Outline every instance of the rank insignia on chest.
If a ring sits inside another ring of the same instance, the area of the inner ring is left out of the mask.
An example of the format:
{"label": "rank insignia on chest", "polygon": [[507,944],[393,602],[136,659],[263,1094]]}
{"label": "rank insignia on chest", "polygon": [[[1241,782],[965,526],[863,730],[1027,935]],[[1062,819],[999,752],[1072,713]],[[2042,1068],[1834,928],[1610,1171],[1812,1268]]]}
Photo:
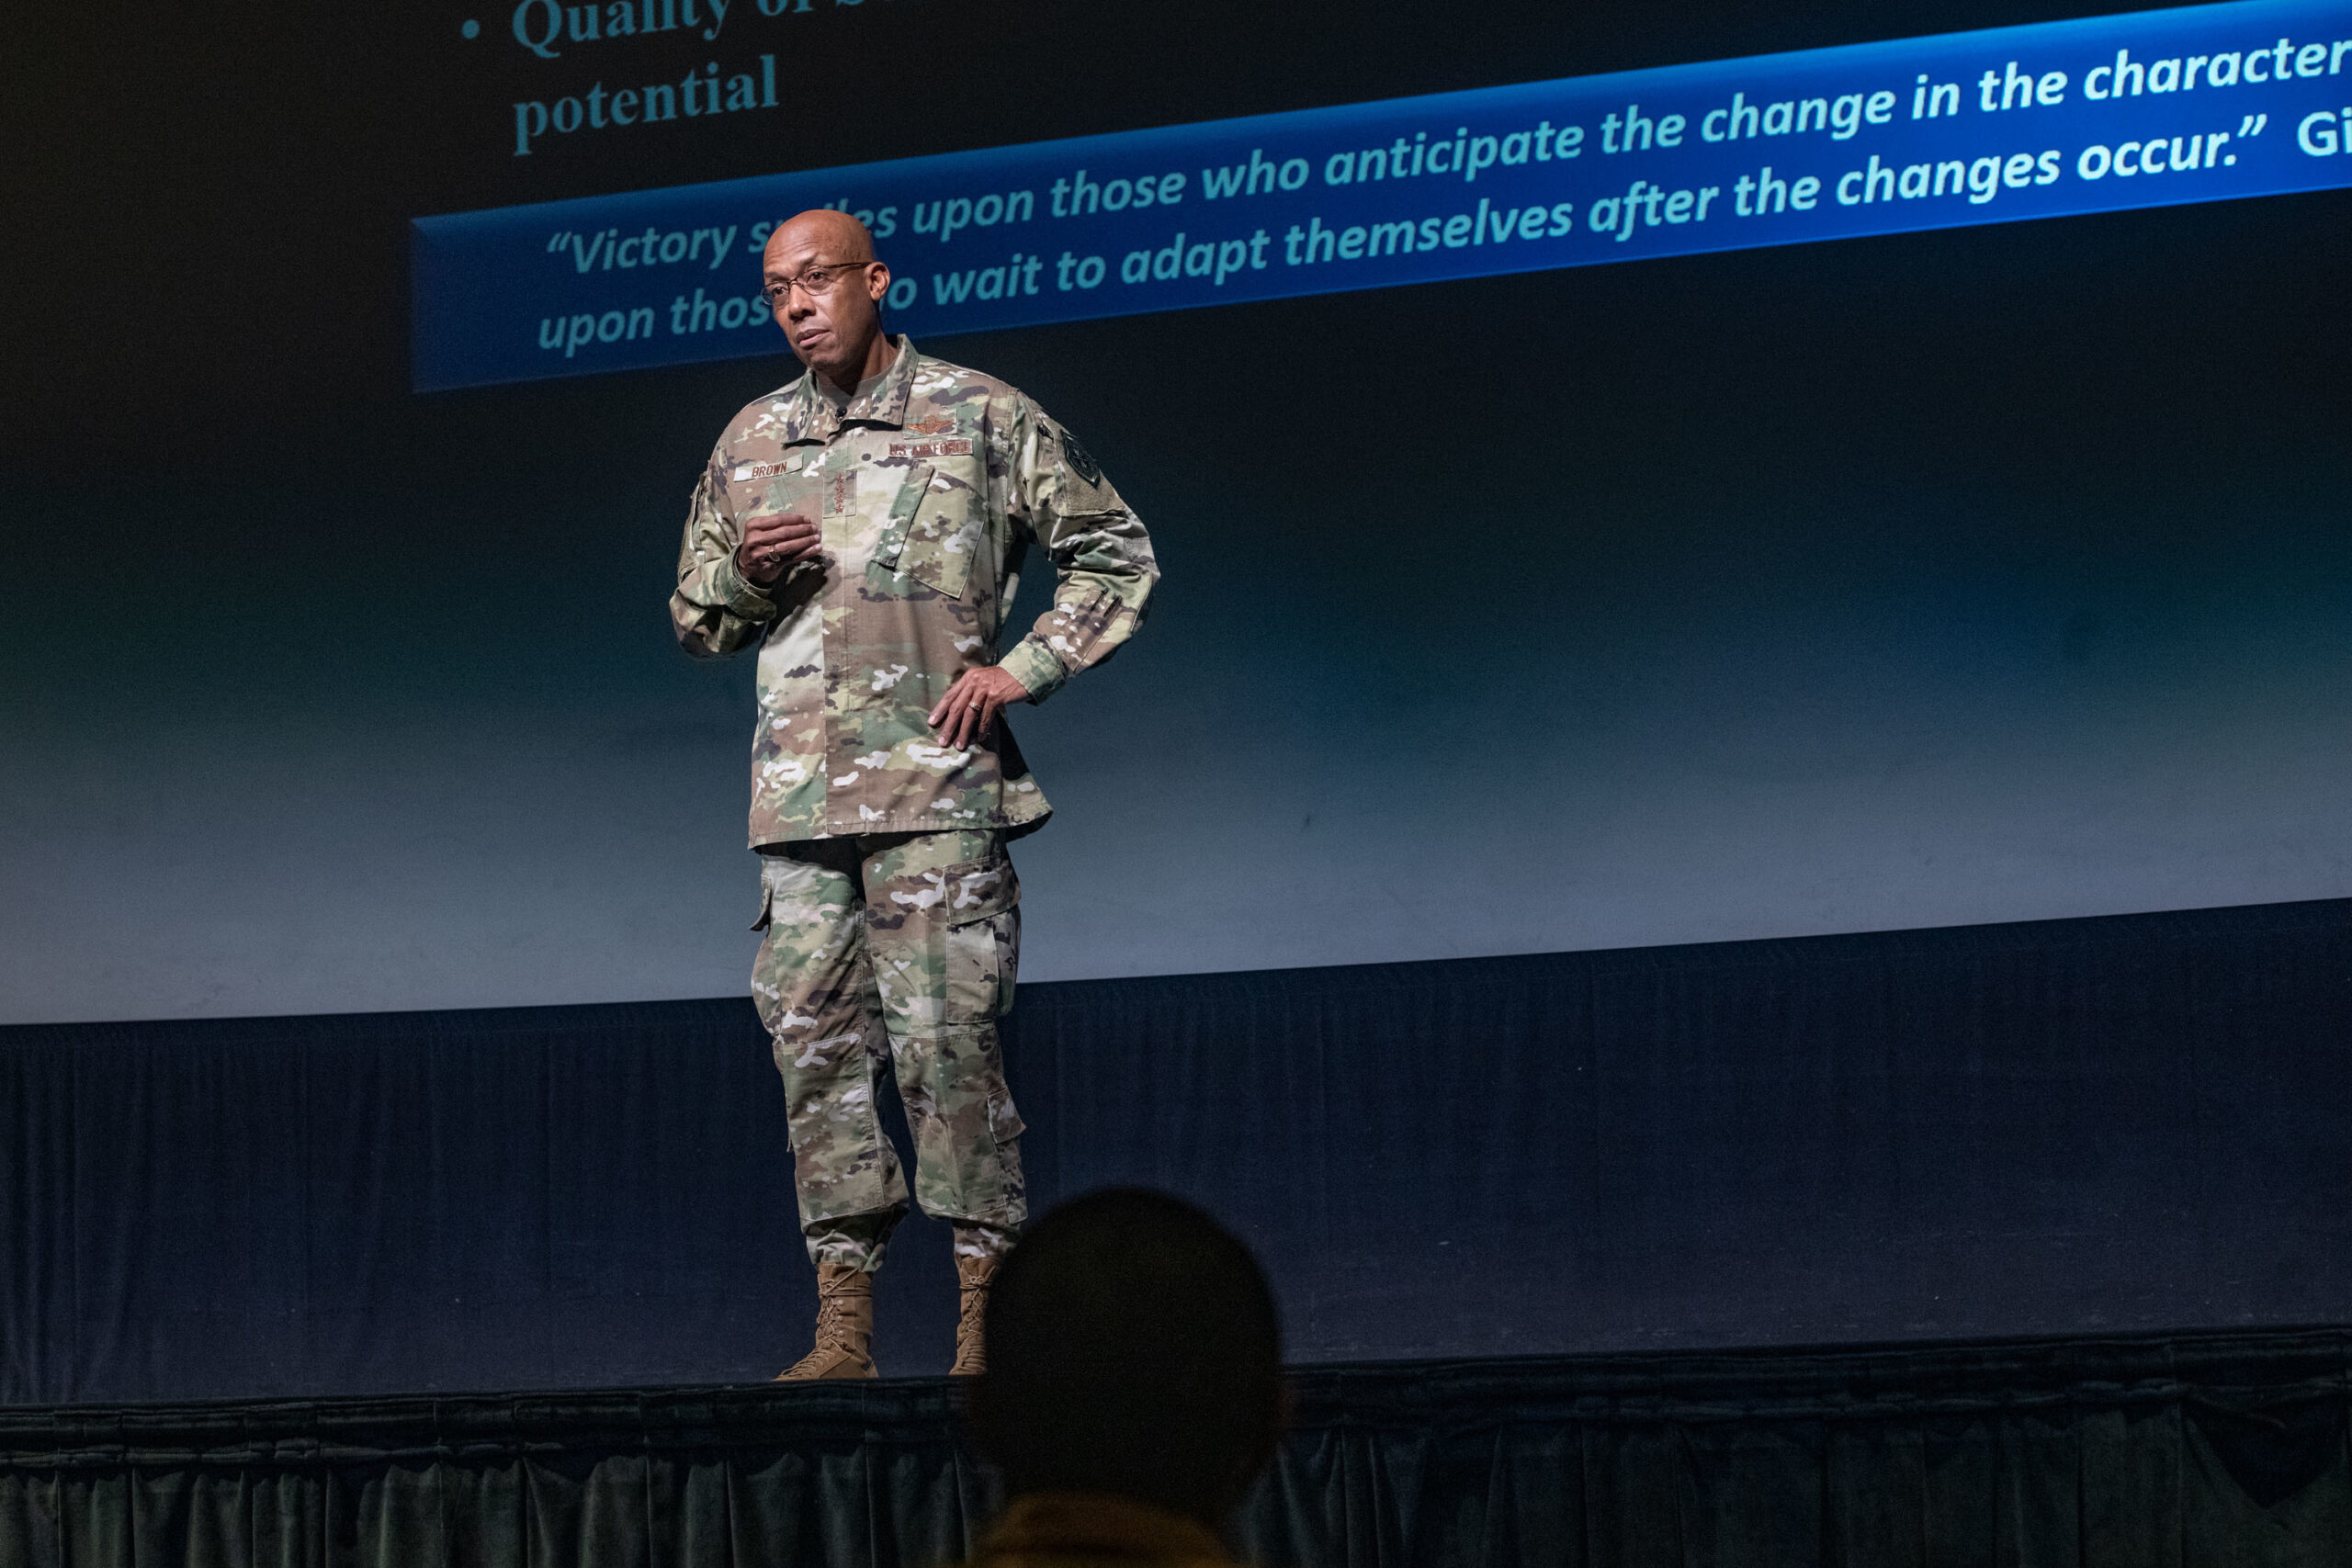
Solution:
{"label": "rank insignia on chest", "polygon": [[972,442],[967,438],[904,441],[889,442],[888,454],[890,458],[928,459],[948,457],[969,457],[972,452]]}

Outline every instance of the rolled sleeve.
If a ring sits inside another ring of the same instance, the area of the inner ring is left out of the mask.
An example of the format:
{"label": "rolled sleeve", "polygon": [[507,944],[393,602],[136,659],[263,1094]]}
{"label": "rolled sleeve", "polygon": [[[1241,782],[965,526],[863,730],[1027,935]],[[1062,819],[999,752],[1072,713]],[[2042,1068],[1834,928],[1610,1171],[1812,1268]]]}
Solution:
{"label": "rolled sleeve", "polygon": [[722,657],[740,651],[759,638],[761,628],[778,613],[775,599],[743,577],[734,559],[741,534],[724,502],[725,490],[717,478],[718,458],[716,455],[691,496],[670,611],[674,631],[682,646],[695,657]]}
{"label": "rolled sleeve", "polygon": [[749,621],[766,621],[776,614],[776,604],[769,593],[742,575],[734,550],[729,550],[712,566],[709,584],[729,612]]}
{"label": "rolled sleeve", "polygon": [[1070,672],[1039,637],[1033,634],[1023,638],[1000,660],[999,666],[1022,682],[1031,703],[1041,703],[1065,684]]}

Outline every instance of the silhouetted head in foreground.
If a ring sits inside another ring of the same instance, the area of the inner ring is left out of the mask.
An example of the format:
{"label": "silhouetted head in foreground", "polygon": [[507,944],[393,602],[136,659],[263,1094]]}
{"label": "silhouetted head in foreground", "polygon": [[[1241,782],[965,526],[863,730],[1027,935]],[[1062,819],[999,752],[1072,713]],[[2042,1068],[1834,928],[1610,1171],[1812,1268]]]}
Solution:
{"label": "silhouetted head in foreground", "polygon": [[987,1370],[971,1392],[969,1419],[977,1445],[1003,1472],[1012,1498],[1045,1493],[1090,1493],[1145,1503],[1220,1529],[1271,1456],[1285,1414],[1277,1314],[1266,1277],[1246,1247],[1207,1214],[1182,1200],[1142,1190],[1112,1188],[1063,1203],[1030,1228],[1011,1252],[994,1283],[985,1319]]}

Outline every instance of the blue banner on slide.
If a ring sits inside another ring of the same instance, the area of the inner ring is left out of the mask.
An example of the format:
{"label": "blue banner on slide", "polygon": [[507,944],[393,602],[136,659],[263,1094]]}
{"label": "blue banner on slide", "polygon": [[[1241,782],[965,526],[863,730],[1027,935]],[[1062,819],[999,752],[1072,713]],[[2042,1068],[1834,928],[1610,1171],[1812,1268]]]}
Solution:
{"label": "blue banner on slide", "polygon": [[[891,322],[919,337],[1623,260],[2352,186],[2352,0],[2238,0],[2229,3],[1530,84],[421,219],[413,226],[413,385],[422,391],[782,351],[758,295],[760,246],[775,220],[810,207],[837,206],[867,220],[892,271]],[[586,122],[581,104],[562,99],[544,118],[516,111],[517,154]]]}

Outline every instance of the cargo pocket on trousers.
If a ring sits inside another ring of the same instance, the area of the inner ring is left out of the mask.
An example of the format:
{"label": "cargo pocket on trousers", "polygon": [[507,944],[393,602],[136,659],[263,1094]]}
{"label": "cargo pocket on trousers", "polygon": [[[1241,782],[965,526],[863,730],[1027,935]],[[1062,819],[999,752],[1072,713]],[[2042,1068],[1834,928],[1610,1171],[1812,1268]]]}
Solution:
{"label": "cargo pocket on trousers", "polygon": [[990,1133],[1000,1147],[1013,1143],[1025,1130],[1025,1124],[1015,1108],[1008,1089],[1000,1087],[989,1099],[988,1109]]}
{"label": "cargo pocket on trousers", "polygon": [[946,1022],[954,1024],[983,1023],[1003,1016],[1012,1008],[1017,978],[1020,933],[1019,885],[1009,859],[973,863],[948,869],[944,878],[944,942]]}

